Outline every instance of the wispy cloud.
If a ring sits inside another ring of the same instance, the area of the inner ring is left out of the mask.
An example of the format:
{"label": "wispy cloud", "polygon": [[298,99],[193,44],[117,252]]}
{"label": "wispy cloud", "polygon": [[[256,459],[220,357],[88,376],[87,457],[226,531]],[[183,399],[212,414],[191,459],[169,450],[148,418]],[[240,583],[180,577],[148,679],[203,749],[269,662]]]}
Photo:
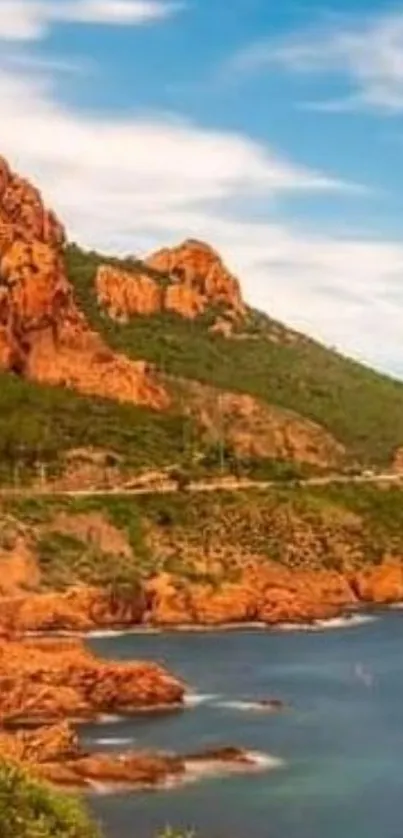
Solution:
{"label": "wispy cloud", "polygon": [[[0,121],[1,151],[15,168],[39,182],[47,198],[67,224],[70,235],[87,245],[112,252],[143,252],[191,235],[206,239],[221,250],[231,266],[242,277],[246,296],[252,303],[289,322],[384,367],[391,361],[381,355],[385,345],[398,358],[401,348],[401,317],[398,305],[387,300],[384,293],[400,293],[403,270],[403,247],[392,242],[368,242],[337,237],[307,235],[269,215],[264,222],[253,222],[243,204],[243,197],[273,196],[279,193],[339,189],[344,187],[326,175],[309,171],[240,134],[210,131],[178,119],[161,118],[112,121],[85,115],[56,102],[46,74],[42,79],[0,68]],[[372,338],[377,331],[376,347]]]}
{"label": "wispy cloud", "polygon": [[[297,226],[280,220],[273,197],[286,194],[343,194],[347,199],[353,187],[325,172],[313,171],[241,133],[211,130],[177,117],[156,114],[153,118],[111,118],[84,113],[61,103],[55,95],[54,72],[45,63],[33,73],[31,67],[13,66],[0,52],[0,150],[15,169],[35,180],[65,223],[71,238],[104,251],[140,254],[191,235],[208,240],[221,251],[231,267],[241,276],[246,297],[251,303],[288,322],[380,366],[392,368],[391,358],[401,357],[401,278],[403,274],[403,246],[388,241],[370,242],[338,236],[304,234]],[[261,206],[263,197],[268,207],[265,220],[253,221],[247,208],[256,199]]]}
{"label": "wispy cloud", "polygon": [[81,74],[85,73],[87,75],[94,70],[94,65],[89,58],[82,58],[74,61],[68,58],[64,59],[60,57],[41,57],[34,55],[25,54],[24,52],[10,52],[4,54],[2,58],[3,68],[7,67],[12,71],[22,71],[40,75],[45,72],[59,75]]}
{"label": "wispy cloud", "polygon": [[38,40],[46,36],[51,26],[56,23],[70,22],[88,24],[127,26],[135,26],[166,19],[183,8],[183,4],[166,0],[0,0],[0,40],[11,41],[29,41]]}
{"label": "wispy cloud", "polygon": [[261,41],[250,45],[235,56],[232,63],[233,68],[243,72],[250,72],[276,66],[295,74],[309,73],[336,76],[346,84],[346,96],[335,101],[312,103],[313,107],[323,110],[336,111],[364,108],[392,113],[403,111],[403,11],[376,16],[358,17],[333,17],[332,21],[304,31],[293,33],[280,41],[271,39]]}

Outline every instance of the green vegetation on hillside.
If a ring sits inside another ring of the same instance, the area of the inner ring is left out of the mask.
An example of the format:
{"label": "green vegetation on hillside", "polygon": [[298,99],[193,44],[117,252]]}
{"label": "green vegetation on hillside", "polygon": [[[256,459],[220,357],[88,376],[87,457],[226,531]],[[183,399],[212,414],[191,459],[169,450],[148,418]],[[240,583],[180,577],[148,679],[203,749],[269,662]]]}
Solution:
{"label": "green vegetation on hillside", "polygon": [[[88,582],[105,588],[135,590],[140,580],[162,570],[172,572],[180,578],[207,581],[236,578],[238,565],[246,555],[260,556],[263,562],[270,559],[289,567],[322,568],[339,568],[344,560],[355,566],[380,562],[385,554],[401,556],[403,552],[403,490],[398,488],[381,489],[371,486],[330,485],[319,487],[297,487],[283,486],[265,491],[215,492],[198,495],[181,494],[134,497],[118,495],[76,499],[36,499],[34,505],[26,500],[3,501],[0,514],[11,514],[31,527],[37,541],[36,549],[41,567],[43,587],[63,589],[77,582]],[[131,550],[122,555],[108,555],[88,544],[59,532],[51,522],[61,511],[71,516],[99,513],[125,535]],[[201,572],[196,557],[213,563]]]}
{"label": "green vegetation on hillside", "polygon": [[81,396],[69,390],[31,383],[10,374],[2,373],[0,377],[0,482],[14,480],[18,482],[28,475],[36,473],[38,462],[49,465],[49,471],[59,469],[63,453],[71,449],[92,447],[112,451],[122,456],[123,465],[131,468],[154,467],[181,462],[183,455],[183,442],[190,421],[172,413],[160,413],[131,405],[120,405],[111,401]]}
{"label": "green vegetation on hillside", "polygon": [[[249,393],[273,404],[288,408],[321,424],[346,445],[352,461],[383,467],[390,463],[394,450],[403,443],[403,385],[347,360],[309,340],[295,337],[295,343],[272,343],[267,336],[273,326],[281,336],[281,327],[264,316],[252,312],[243,339],[228,339],[209,333],[204,319],[192,323],[174,315],[135,318],[125,326],[115,323],[99,310],[95,296],[94,281],[97,267],[109,259],[71,245],[66,250],[67,267],[79,302],[92,324],[103,334],[111,345],[133,357],[149,359],[166,375],[197,380],[226,389]],[[21,483],[35,475],[57,473],[63,466],[65,453],[72,449],[100,449],[113,452],[121,458],[121,468],[130,471],[174,466],[195,472],[197,463],[200,475],[224,471],[280,480],[300,478],[304,473],[295,463],[271,461],[241,462],[224,443],[203,439],[195,421],[180,414],[186,400],[186,388],[178,388],[182,393],[174,409],[161,413],[130,405],[120,405],[108,400],[83,396],[66,389],[39,385],[4,372],[0,377],[0,483]],[[112,260],[126,270],[144,271],[144,264],[134,259],[124,261]],[[168,378],[168,385],[176,393],[173,379]],[[168,279],[152,272],[162,283]]]}
{"label": "green vegetation on hillside", "polygon": [[8,763],[0,762],[0,838],[99,838],[100,833],[78,801],[70,796],[60,794],[32,778],[22,770]]}
{"label": "green vegetation on hillside", "polygon": [[[144,358],[156,364],[159,369],[168,374],[194,379],[225,389],[249,393],[270,403],[290,409],[321,424],[346,446],[353,458],[380,466],[389,463],[396,448],[403,443],[403,385],[339,355],[313,341],[301,338],[293,343],[269,341],[268,335],[273,327],[277,332],[284,327],[253,311],[244,339],[229,339],[209,333],[203,320],[190,322],[178,316],[165,314],[151,317],[135,317],[127,325],[114,323],[98,309],[94,283],[97,267],[111,260],[96,253],[87,253],[72,244],[66,251],[67,272],[74,285],[79,303],[94,326],[103,333],[111,345],[135,358]],[[113,262],[134,274],[144,270],[142,263],[135,260]]]}

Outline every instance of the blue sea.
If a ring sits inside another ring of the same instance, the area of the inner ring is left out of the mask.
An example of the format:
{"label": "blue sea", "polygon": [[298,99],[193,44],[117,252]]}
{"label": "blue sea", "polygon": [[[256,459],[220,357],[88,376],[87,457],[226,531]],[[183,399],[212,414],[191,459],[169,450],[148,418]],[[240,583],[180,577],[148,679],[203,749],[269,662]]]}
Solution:
{"label": "blue sea", "polygon": [[[165,826],[196,829],[198,838],[403,838],[403,611],[389,611],[361,624],[315,632],[296,631],[130,635],[92,639],[91,647],[106,657],[126,660],[144,658],[162,663],[187,681],[191,695],[188,708],[178,713],[149,716],[85,726],[81,733],[85,747],[111,750],[155,748],[186,752],[229,743],[276,759],[261,773],[204,778],[194,783],[164,791],[92,796],[89,801],[109,838],[153,838]],[[273,697],[286,701],[288,709],[278,713],[257,712],[252,702]]]}

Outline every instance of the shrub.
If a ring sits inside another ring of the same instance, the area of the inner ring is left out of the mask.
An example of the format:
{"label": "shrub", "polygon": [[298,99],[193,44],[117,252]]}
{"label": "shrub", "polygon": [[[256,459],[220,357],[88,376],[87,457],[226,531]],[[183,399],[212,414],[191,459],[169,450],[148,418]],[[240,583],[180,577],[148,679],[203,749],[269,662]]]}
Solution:
{"label": "shrub", "polygon": [[99,838],[100,834],[97,827],[90,819],[85,810],[77,800],[54,791],[46,785],[30,777],[25,771],[5,762],[0,762],[0,838],[61,838]]}

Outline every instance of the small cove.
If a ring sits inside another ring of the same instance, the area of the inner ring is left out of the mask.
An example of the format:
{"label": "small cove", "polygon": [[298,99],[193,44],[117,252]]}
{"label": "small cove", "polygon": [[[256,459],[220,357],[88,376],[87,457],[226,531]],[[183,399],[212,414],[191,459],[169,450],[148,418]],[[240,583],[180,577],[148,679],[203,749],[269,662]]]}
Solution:
{"label": "small cove", "polygon": [[[401,816],[403,732],[403,667],[401,661],[403,629],[402,612],[379,613],[375,621],[327,631],[309,632],[169,633],[92,638],[89,645],[101,655],[117,659],[145,658],[161,662],[186,680],[193,693],[186,711],[106,721],[101,725],[83,725],[80,733],[85,747],[118,751],[128,747],[168,749],[183,753],[230,743],[281,760],[279,765],[259,774],[206,777],[199,782],[165,791],[91,796],[91,805],[111,838],[153,838],[154,832],[168,823],[180,827],[197,827],[200,838],[340,838],[401,838]],[[285,711],[269,713],[256,712],[255,702],[269,698],[283,699],[289,706]]]}

